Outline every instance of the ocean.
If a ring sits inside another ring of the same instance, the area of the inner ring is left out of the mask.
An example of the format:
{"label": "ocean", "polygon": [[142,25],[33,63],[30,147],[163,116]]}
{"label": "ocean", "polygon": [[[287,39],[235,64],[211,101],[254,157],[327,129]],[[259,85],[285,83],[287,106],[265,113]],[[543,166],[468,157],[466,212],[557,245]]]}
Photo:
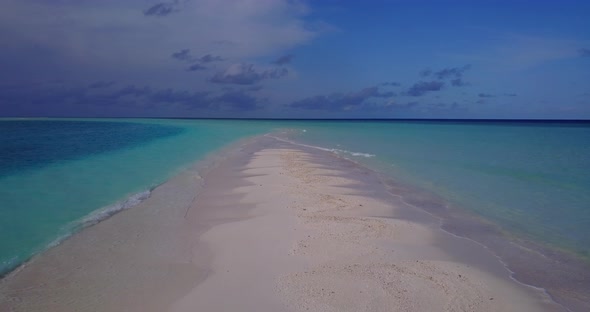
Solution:
{"label": "ocean", "polygon": [[330,151],[380,172],[394,195],[441,218],[441,227],[449,232],[478,241],[494,251],[519,281],[541,287],[551,284],[575,289],[590,287],[587,271],[590,255],[590,122],[394,121],[176,120],[136,119],[2,119],[0,126],[0,272],[8,272],[31,257],[79,230],[132,206],[150,195],[150,190],[171,177],[231,143],[243,138],[272,132],[295,143]]}
{"label": "ocean", "polygon": [[353,158],[404,183],[430,191],[444,198],[447,204],[466,210],[498,225],[505,231],[518,237],[569,250],[584,258],[590,258],[590,166],[590,123],[526,122],[390,122],[327,122],[308,125],[298,138],[309,144],[329,149],[344,156]]}
{"label": "ocean", "polygon": [[103,120],[5,119],[0,122],[0,275],[9,271],[39,252],[59,242],[70,235],[119,211],[133,206],[150,195],[150,190],[211,153],[236,140],[268,131],[268,125],[236,121],[144,120]]}

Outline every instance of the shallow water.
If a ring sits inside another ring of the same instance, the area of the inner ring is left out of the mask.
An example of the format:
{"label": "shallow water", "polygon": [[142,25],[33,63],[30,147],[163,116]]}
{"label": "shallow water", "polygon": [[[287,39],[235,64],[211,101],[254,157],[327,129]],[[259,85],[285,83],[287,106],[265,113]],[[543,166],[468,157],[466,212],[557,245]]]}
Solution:
{"label": "shallow water", "polygon": [[383,178],[393,193],[402,196],[405,201],[443,218],[443,228],[453,233],[471,238],[491,248],[508,266],[519,281],[547,289],[563,303],[572,298],[571,306],[590,301],[588,259],[590,255],[590,195],[586,190],[590,188],[590,123],[484,122],[303,121],[170,120],[0,120],[0,238],[0,272],[6,272],[64,237],[149,197],[151,189],[223,146],[247,136],[271,132],[306,145],[333,152],[383,173]]}
{"label": "shallow water", "polygon": [[590,257],[590,195],[587,191],[590,187],[590,124],[560,123],[517,123],[381,122],[363,123],[359,122],[337,123],[326,122],[306,127],[299,137],[304,142],[330,149],[387,173],[401,181],[436,193],[458,207],[466,209],[500,225],[503,230],[522,237],[572,251],[583,257]]}
{"label": "shallow water", "polygon": [[0,125],[0,158],[0,249],[0,273],[5,272],[21,263],[37,252],[42,250],[86,225],[90,225],[122,209],[128,208],[148,197],[151,189],[208,154],[237,139],[267,131],[267,126],[259,124],[222,121],[148,120],[1,120]]}

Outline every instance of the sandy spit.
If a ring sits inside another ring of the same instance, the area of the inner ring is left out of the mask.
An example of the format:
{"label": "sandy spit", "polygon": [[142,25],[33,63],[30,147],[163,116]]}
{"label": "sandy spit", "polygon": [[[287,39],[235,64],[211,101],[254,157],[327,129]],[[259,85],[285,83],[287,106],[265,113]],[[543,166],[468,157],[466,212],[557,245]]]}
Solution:
{"label": "sandy spit", "polygon": [[[260,142],[242,148],[239,154],[222,162],[200,182],[191,174],[182,175],[157,188],[149,200],[81,232],[35,259],[19,272],[0,281],[0,311],[376,311],[563,311],[541,291],[516,283],[492,254],[480,245],[446,233],[431,224],[403,218],[403,204],[385,196],[375,196],[379,184],[370,184],[331,162],[332,155],[265,138]],[[197,183],[205,184],[197,195],[194,190]]]}

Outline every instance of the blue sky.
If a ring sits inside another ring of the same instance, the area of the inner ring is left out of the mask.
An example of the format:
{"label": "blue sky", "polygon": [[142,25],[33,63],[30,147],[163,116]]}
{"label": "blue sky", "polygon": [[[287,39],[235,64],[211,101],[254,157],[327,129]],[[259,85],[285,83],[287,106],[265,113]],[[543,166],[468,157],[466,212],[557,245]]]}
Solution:
{"label": "blue sky", "polygon": [[541,118],[590,119],[590,1],[389,1],[203,0],[0,0],[3,8],[0,13],[0,116],[155,117],[397,118]]}

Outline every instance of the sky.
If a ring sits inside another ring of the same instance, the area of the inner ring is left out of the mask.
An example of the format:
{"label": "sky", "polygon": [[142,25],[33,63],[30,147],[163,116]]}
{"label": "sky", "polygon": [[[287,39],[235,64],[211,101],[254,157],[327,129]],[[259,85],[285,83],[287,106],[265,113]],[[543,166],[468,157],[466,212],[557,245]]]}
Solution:
{"label": "sky", "polygon": [[142,117],[231,118],[443,118],[590,119],[590,1],[498,0],[442,1],[411,0],[371,1],[308,0],[7,0],[0,0],[0,117]]}

